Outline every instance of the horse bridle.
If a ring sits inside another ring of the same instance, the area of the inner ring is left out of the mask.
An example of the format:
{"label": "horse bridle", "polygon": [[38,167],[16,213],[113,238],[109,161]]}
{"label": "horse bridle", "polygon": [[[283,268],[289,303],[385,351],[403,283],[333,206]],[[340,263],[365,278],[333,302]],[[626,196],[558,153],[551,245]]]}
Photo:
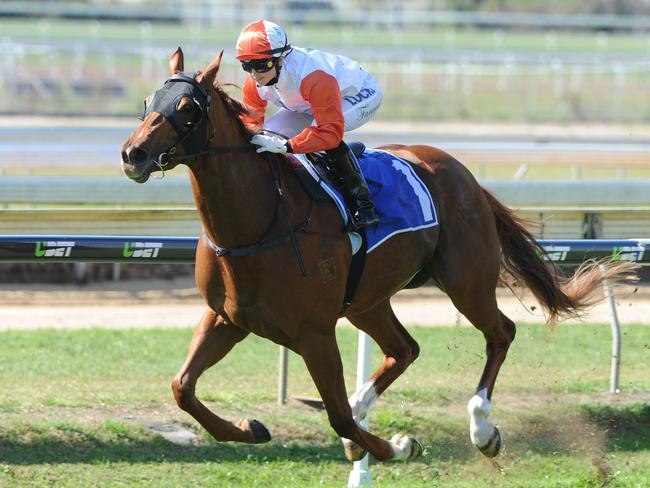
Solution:
{"label": "horse bridle", "polygon": [[[218,154],[243,150],[251,148],[251,144],[245,144],[207,148],[208,140],[207,134],[208,126],[208,116],[211,99],[211,94],[195,79],[196,73],[191,76],[184,73],[179,73],[168,78],[160,89],[145,101],[144,114],[139,118],[143,120],[149,113],[156,112],[164,116],[171,124],[178,136],[178,140],[162,151],[154,161],[164,175],[164,168],[172,161],[193,159],[199,156],[209,154]],[[197,122],[182,122],[179,110],[179,102],[184,98],[189,98],[201,114]],[[179,145],[185,150],[185,154],[176,155]]]}
{"label": "horse bridle", "polygon": [[[228,146],[206,147],[209,140],[207,136],[208,118],[211,96],[195,78],[196,74],[190,76],[184,73],[179,73],[168,78],[160,89],[154,93],[149,104],[145,103],[145,109],[141,121],[151,112],[160,113],[169,121],[179,137],[177,141],[164,150],[154,161],[164,175],[164,168],[172,161],[193,159],[202,155],[221,154],[254,148],[250,143]],[[234,257],[245,256],[279,246],[290,241],[297,259],[302,275],[306,276],[304,262],[296,238],[296,233],[306,232],[311,220],[313,197],[311,201],[307,218],[295,229],[291,226],[289,209],[281,185],[276,162],[264,152],[264,158],[269,165],[277,198],[277,203],[272,223],[259,241],[251,245],[238,248],[223,248],[212,242],[204,231],[203,236],[206,243],[219,256],[230,256]],[[200,118],[197,122],[181,123],[178,108],[180,101],[186,97],[190,98],[200,112]],[[272,239],[267,238],[274,226],[278,213],[279,206],[283,208],[289,225],[288,233],[278,238]],[[175,155],[180,144],[188,154]]]}

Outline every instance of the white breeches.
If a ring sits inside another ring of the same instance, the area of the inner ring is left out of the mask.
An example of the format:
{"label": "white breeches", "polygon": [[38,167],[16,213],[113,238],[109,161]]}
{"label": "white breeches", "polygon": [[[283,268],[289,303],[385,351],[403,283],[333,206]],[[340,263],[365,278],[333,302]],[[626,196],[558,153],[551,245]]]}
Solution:
{"label": "white breeches", "polygon": [[[366,85],[356,95],[346,95],[342,97],[342,110],[345,122],[344,132],[348,132],[358,128],[367,122],[375,115],[381,104],[383,96],[377,81],[371,78]],[[294,112],[285,108],[281,108],[264,122],[264,129],[283,135],[288,138],[294,137],[310,125],[315,125],[315,120],[311,113]]]}

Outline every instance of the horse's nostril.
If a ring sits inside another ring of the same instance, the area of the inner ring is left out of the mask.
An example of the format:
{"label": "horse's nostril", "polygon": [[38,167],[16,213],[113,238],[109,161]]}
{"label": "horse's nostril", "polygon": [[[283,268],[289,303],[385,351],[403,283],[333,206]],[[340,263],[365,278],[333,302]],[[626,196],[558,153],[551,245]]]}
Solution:
{"label": "horse's nostril", "polygon": [[121,155],[123,163],[128,164],[130,163],[129,157],[126,151],[123,150],[121,153]]}
{"label": "horse's nostril", "polygon": [[136,148],[131,149],[127,155],[127,159],[133,164],[139,164],[143,163],[147,161],[149,157],[148,152],[138,147],[134,147]]}

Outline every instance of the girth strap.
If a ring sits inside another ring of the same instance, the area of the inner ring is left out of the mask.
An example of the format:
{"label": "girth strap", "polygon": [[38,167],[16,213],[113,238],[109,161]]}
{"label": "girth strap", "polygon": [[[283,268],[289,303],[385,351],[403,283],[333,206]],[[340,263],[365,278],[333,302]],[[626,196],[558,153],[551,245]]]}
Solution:
{"label": "girth strap", "polygon": [[[291,226],[290,215],[285,196],[281,186],[278,170],[276,166],[277,162],[265,154],[265,159],[269,166],[272,176],[273,182],[277,197],[275,211],[270,226],[259,241],[250,245],[237,248],[226,248],[219,246],[210,240],[204,230],[203,237],[205,242],[219,257],[241,257],[274,248],[284,244],[290,240],[302,274],[306,278],[306,271],[302,255],[296,237],[297,233],[307,232],[307,228],[311,223],[311,214],[314,198],[310,198],[310,204],[306,219],[295,229]],[[287,234],[274,239],[265,239],[273,228],[278,216],[278,210],[280,206],[283,208],[289,229]]]}
{"label": "girth strap", "polygon": [[[254,244],[238,248],[227,248],[221,247],[211,241],[207,235],[203,231],[203,237],[206,244],[219,256],[241,257],[274,248],[284,244],[291,239],[290,235],[288,234],[275,239],[265,241],[261,241]],[[309,222],[305,221],[301,226],[292,232],[296,233],[306,232],[306,228]]]}
{"label": "girth strap", "polygon": [[356,231],[362,238],[362,244],[358,251],[353,255],[346,284],[346,288],[341,313],[342,313],[350,306],[361,278],[364,269],[367,252],[367,241],[366,234],[364,229]]}

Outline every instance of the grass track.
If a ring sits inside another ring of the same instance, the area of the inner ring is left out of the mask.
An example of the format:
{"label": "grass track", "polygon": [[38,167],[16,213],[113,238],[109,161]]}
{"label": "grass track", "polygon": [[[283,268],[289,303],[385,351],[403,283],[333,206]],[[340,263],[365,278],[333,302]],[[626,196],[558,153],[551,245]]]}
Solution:
{"label": "grass track", "polygon": [[[168,383],[183,360],[191,329],[157,330],[6,331],[0,334],[0,378],[5,386],[0,397],[0,486],[240,486],[344,486],[350,468],[324,414],[294,403],[282,407],[275,404],[277,346],[251,336],[200,380],[198,394],[211,408],[229,418],[256,417],[266,423],[275,439],[262,447],[215,443],[174,404]],[[377,486],[602,486],[647,486],[650,480],[650,380],[646,372],[650,353],[650,327],[624,325],[621,395],[613,398],[607,393],[609,376],[609,327],[603,324],[577,327],[559,327],[554,335],[540,326],[521,326],[497,385],[494,418],[503,430],[506,450],[495,465],[480,457],[468,441],[465,406],[483,365],[483,340],[476,330],[455,327],[410,329],[422,347],[422,356],[378,403],[371,417],[372,430],[387,438],[397,431],[416,433],[427,449],[423,459],[413,463],[372,464],[372,474]],[[175,421],[201,434],[202,442],[192,447],[175,446],[146,430],[131,418]],[[291,355],[289,385],[290,395],[316,395],[315,389],[298,357]],[[356,343],[354,330],[344,327],[338,333],[345,365],[353,365]],[[353,385],[354,367],[347,366],[347,385]]]}

